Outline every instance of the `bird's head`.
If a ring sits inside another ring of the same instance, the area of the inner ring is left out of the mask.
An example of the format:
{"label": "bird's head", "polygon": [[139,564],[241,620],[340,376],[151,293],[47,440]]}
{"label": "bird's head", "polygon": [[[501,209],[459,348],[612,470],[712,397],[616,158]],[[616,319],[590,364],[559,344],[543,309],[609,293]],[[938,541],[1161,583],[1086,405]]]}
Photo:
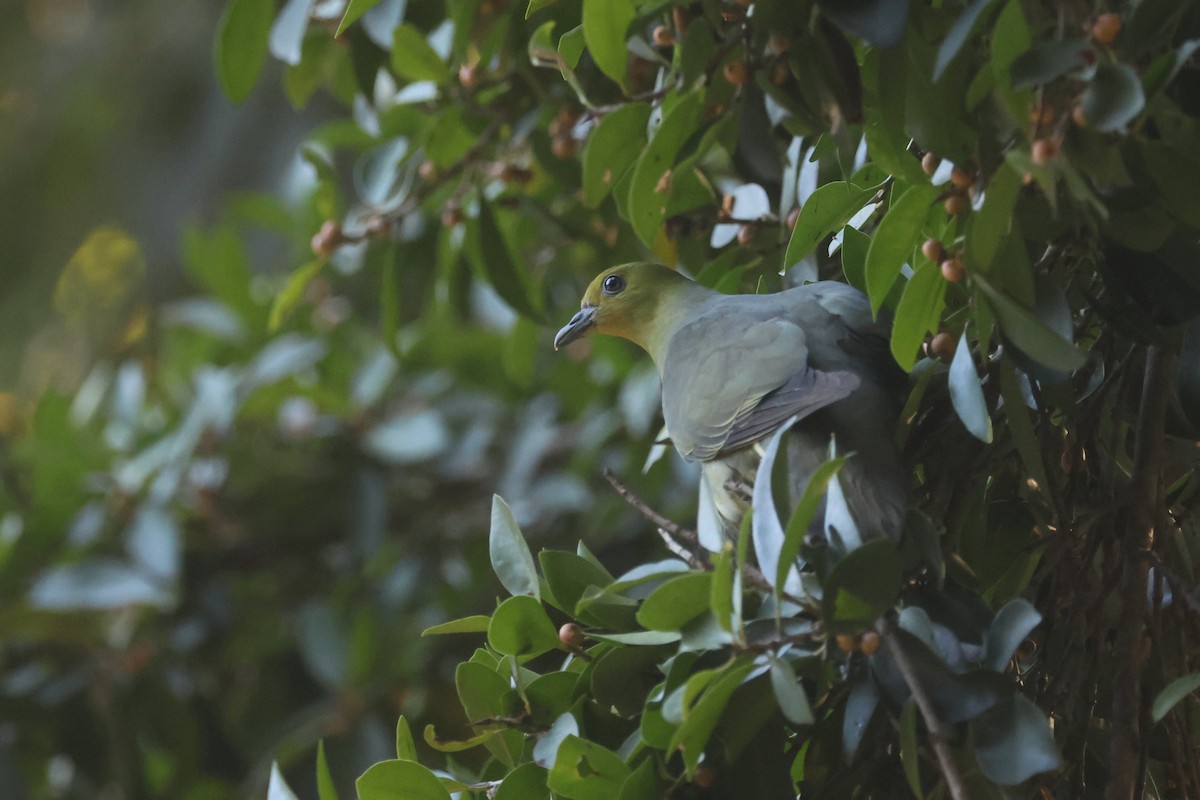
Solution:
{"label": "bird's head", "polygon": [[580,309],[557,334],[554,341],[555,350],[592,332],[621,336],[649,350],[655,328],[662,324],[661,313],[664,302],[679,289],[694,284],[675,270],[655,263],[639,262],[621,265],[604,270],[590,284],[583,297]]}

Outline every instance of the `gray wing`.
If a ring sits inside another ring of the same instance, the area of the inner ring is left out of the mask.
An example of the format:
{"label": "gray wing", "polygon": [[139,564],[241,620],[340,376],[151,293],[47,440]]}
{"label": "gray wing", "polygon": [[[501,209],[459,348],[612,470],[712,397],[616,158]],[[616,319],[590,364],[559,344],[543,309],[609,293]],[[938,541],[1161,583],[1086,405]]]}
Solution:
{"label": "gray wing", "polygon": [[859,385],[858,377],[849,372],[823,372],[809,366],[805,331],[798,325],[779,316],[773,308],[726,302],[705,312],[676,331],[669,344],[662,372],[664,418],[673,443],[686,459],[704,461],[760,440],[793,415],[802,417],[843,398]]}

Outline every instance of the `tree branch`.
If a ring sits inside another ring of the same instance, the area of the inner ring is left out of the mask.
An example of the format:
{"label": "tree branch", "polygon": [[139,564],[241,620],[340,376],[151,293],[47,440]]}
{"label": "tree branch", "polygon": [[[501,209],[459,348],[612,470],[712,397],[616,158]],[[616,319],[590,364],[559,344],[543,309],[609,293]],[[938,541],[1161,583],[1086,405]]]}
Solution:
{"label": "tree branch", "polygon": [[892,625],[881,617],[875,627],[879,633],[912,695],[925,722],[929,739],[952,800],[970,800],[957,764],[943,736],[941,722],[937,716],[931,700],[918,678],[914,666],[904,651]]}
{"label": "tree branch", "polygon": [[1157,344],[1147,348],[1139,416],[1135,436],[1134,457],[1128,505],[1128,526],[1122,541],[1123,577],[1121,588],[1122,606],[1114,648],[1113,695],[1109,757],[1110,780],[1106,793],[1107,800],[1133,800],[1139,783],[1142,746],[1141,724],[1141,669],[1144,653],[1142,634],[1145,620],[1150,559],[1144,557],[1153,548],[1161,500],[1160,482],[1165,448],[1164,427],[1170,377],[1175,357]]}

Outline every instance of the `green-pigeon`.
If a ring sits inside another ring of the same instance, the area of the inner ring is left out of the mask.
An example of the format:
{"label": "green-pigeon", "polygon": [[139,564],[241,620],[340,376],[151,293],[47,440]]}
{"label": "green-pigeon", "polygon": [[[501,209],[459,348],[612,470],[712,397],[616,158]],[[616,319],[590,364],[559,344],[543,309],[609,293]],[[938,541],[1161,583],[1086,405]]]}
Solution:
{"label": "green-pigeon", "polygon": [[727,531],[735,530],[748,505],[747,488],[752,487],[765,440],[795,416],[798,420],[785,437],[793,504],[798,500],[814,470],[829,457],[832,437],[838,454],[851,454],[827,495],[828,511],[816,514],[811,532],[840,537],[848,546],[872,538],[899,538],[906,509],[906,483],[893,438],[898,409],[898,377],[904,376],[889,354],[887,327],[874,319],[867,298],[853,287],[834,281],[815,282],[770,295],[727,295],[709,289],[662,265],[634,262],[605,270],[589,285],[577,314],[555,335],[555,349],[590,333],[614,334],[638,344],[652,357],[661,378],[664,424],[672,444],[685,459],[699,462],[715,509]]}

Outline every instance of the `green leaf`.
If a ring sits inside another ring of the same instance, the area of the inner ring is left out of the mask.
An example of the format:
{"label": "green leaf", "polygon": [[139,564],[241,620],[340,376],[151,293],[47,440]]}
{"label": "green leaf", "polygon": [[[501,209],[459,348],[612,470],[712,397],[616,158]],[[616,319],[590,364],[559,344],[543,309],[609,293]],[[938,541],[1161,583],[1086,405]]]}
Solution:
{"label": "green leaf", "polygon": [[971,723],[977,761],[982,772],[990,780],[1002,786],[1012,786],[1022,783],[1037,774],[1061,769],[1062,760],[1055,745],[1046,716],[1037,705],[1022,695],[1014,693],[1010,702],[1000,703]]}
{"label": "green leaf", "polygon": [[1020,89],[1050,82],[1068,72],[1086,67],[1088,62],[1085,54],[1092,50],[1091,39],[1072,39],[1070,40],[1048,40],[1037,42],[1013,64],[1011,72],[1013,89]]}
{"label": "green leaf", "polygon": [[487,631],[490,623],[490,617],[483,615],[473,615],[432,626],[422,631],[421,636],[467,633],[479,633]]}
{"label": "green leaf", "polygon": [[273,760],[272,764],[267,793],[267,800],[299,800],[284,778],[279,770],[278,763]]}
{"label": "green leaf", "polygon": [[784,258],[784,269],[790,268],[812,252],[825,237],[843,228],[855,214],[863,208],[879,190],[879,186],[861,188],[845,181],[834,181],[817,188],[802,206],[791,234]]}
{"label": "green leaf", "polygon": [[508,305],[521,314],[535,320],[541,320],[543,315],[527,282],[525,275],[511,255],[508,239],[498,222],[497,216],[491,204],[481,202],[478,220],[478,233],[473,242],[471,253],[492,287]]}
{"label": "green leaf", "polygon": [[513,698],[519,699],[506,680],[497,673],[494,667],[474,661],[459,663],[456,669],[455,680],[456,690],[468,720],[474,723],[506,715],[514,709],[509,706]]}
{"label": "green leaf", "polygon": [[753,667],[751,662],[739,659],[717,671],[702,684],[703,692],[693,704],[685,704],[682,710],[682,722],[674,734],[666,750],[671,753],[681,749],[688,776],[693,775],[714,728],[736,690]]}
{"label": "green leaf", "polygon": [[559,1],[557,0],[529,0],[529,1],[526,11],[525,18],[527,19],[533,14],[542,9],[550,6]]}
{"label": "green leaf", "polygon": [[916,245],[930,207],[938,193],[937,189],[929,185],[915,185],[894,201],[872,237],[865,264],[865,279],[873,312],[877,312],[899,276],[902,265],[908,261]]}
{"label": "green leaf", "polygon": [[719,553],[712,573],[710,606],[718,623],[723,630],[731,632],[740,628],[741,619],[734,619],[734,607],[733,594],[735,590],[734,581],[734,562],[733,543],[725,540]]}
{"label": "green leaf", "polygon": [[549,800],[550,795],[547,786],[548,775],[547,770],[535,764],[527,763],[519,766],[504,777],[491,800]]}
{"label": "green leaf", "polygon": [[971,353],[971,347],[964,330],[958,345],[949,370],[949,388],[952,404],[960,419],[971,434],[985,443],[991,443],[993,435],[992,423],[978,374]]}
{"label": "green leaf", "polygon": [[838,456],[824,462],[813,471],[809,478],[802,496],[789,520],[782,545],[779,549],[779,560],[776,569],[776,586],[782,586],[789,571],[797,558],[816,511],[825,495],[831,481],[848,459],[848,456]]}
{"label": "green leaf", "polygon": [[595,62],[602,72],[614,81],[624,87],[627,58],[626,32],[636,16],[635,8],[630,0],[584,0],[582,17],[584,38]]}
{"label": "green leaf", "polygon": [[1195,154],[1186,153],[1160,142],[1143,141],[1139,143],[1139,154],[1149,176],[1159,190],[1172,216],[1193,227],[1200,227],[1200,197],[1195,190],[1200,183],[1200,161]]}
{"label": "green leaf", "polygon": [[672,643],[680,640],[681,636],[678,631],[655,631],[637,631],[628,633],[602,634],[596,633],[588,634],[593,638],[604,641],[637,646],[647,646]]}
{"label": "green leaf", "polygon": [[559,647],[560,643],[554,626],[540,602],[532,597],[521,595],[506,599],[492,615],[488,631],[488,642],[498,653],[519,657],[532,657]]}
{"label": "green leaf", "polygon": [[356,21],[365,13],[380,2],[380,0],[349,0],[335,33],[335,37],[340,37],[348,27]]}
{"label": "green leaf", "polygon": [[1200,689],[1200,672],[1178,677],[1161,691],[1154,700],[1152,708],[1152,718],[1155,723],[1160,722],[1176,705],[1195,692]]}
{"label": "green leaf", "polygon": [[866,234],[853,227],[848,226],[843,229],[843,240],[841,250],[843,272],[848,283],[866,294],[865,269],[865,262],[870,243],[870,237]]}
{"label": "green leaf", "polygon": [[445,83],[449,78],[449,68],[428,42],[420,30],[408,23],[403,23],[394,30],[391,54],[391,67],[397,74],[409,81],[432,81],[439,84]]}
{"label": "green leaf", "polygon": [[1061,372],[1071,372],[1086,364],[1086,355],[1044,323],[1031,311],[995,288],[981,276],[976,275],[973,280],[983,293],[999,324],[1001,331],[1025,354],[1042,365]]}
{"label": "green leaf", "polygon": [[811,725],[815,720],[806,694],[795,674],[790,663],[772,654],[769,656],[771,685],[780,709],[786,719],[796,725]]}
{"label": "green leaf", "polygon": [[226,95],[236,104],[246,99],[256,84],[268,54],[268,38],[275,10],[275,0],[230,0],[218,22],[216,38],[214,44],[214,59],[219,80]]}
{"label": "green leaf", "polygon": [[908,0],[857,0],[853,3],[842,0],[818,0],[817,4],[823,14],[854,36],[862,39],[874,47],[891,48],[901,41],[908,16]]}
{"label": "green leaf", "polygon": [[845,556],[834,568],[826,582],[824,600],[824,613],[830,631],[858,631],[870,626],[888,608],[894,603],[903,581],[901,559],[892,541],[877,539],[865,543]]}
{"label": "green leaf", "polygon": [[439,752],[454,753],[472,749],[493,739],[500,731],[496,728],[492,728],[462,740],[443,740],[438,737],[434,725],[428,723],[423,732],[423,739],[429,747]]}
{"label": "green leaf", "polygon": [[538,554],[538,559],[555,605],[569,614],[573,614],[580,599],[585,591],[591,586],[604,589],[613,583],[612,576],[585,558],[566,551],[544,550]]}
{"label": "green leaf", "polygon": [[637,611],[636,619],[643,627],[657,631],[677,631],[710,608],[712,574],[707,572],[685,574],[668,580],[652,592]]}
{"label": "green leaf", "polygon": [[989,629],[986,641],[986,654],[983,666],[998,672],[1004,672],[1010,659],[1019,646],[1042,620],[1041,614],[1027,601],[1022,598],[1016,598],[1005,604],[996,615]]}
{"label": "green leaf", "polygon": [[662,660],[671,655],[672,647],[617,647],[609,650],[596,659],[589,670],[592,697],[602,707],[615,709],[619,715],[633,719],[641,712],[648,697],[662,678],[658,665]]}
{"label": "green leaf", "polygon": [[1145,104],[1145,97],[1141,82],[1133,68],[1125,64],[1103,61],[1097,67],[1095,75],[1081,98],[1081,105],[1088,128],[1101,132],[1124,130],[1127,124],[1140,114]]}
{"label": "green leaf", "polygon": [[626,105],[606,115],[589,135],[581,156],[585,205],[595,209],[637,159],[646,140],[646,126],[651,110],[650,104],[638,104]]}
{"label": "green leaf", "polygon": [[962,48],[984,11],[992,4],[995,0],[974,0],[969,6],[963,10],[943,41],[938,51],[937,58],[933,74],[933,80],[937,81],[954,58]]}
{"label": "green leaf", "polygon": [[396,728],[395,739],[396,754],[398,759],[414,761],[418,760],[414,741],[411,730],[405,717],[402,714],[398,719]]}
{"label": "green leaf", "polygon": [[1025,400],[1010,358],[1002,358],[1000,365],[1000,387],[1009,431],[1025,465],[1026,470],[1039,487],[1047,487],[1048,483],[1040,446]]}
{"label": "green leaf", "polygon": [[901,712],[900,725],[900,755],[906,780],[910,789],[917,798],[923,798],[920,776],[919,763],[919,755],[917,731],[917,708],[914,700],[910,699],[904,705]]}
{"label": "green leaf", "polygon": [[450,800],[450,794],[431,770],[415,762],[399,760],[391,760],[376,763],[357,779],[355,786],[359,800]]}
{"label": "green leaf", "polygon": [[317,787],[319,800],[340,800],[329,769],[326,757],[323,739],[318,741],[317,762]]}
{"label": "green leaf", "polygon": [[1002,239],[1011,233],[1014,209],[1021,186],[1021,178],[1009,164],[999,169],[989,184],[985,193],[983,207],[972,216],[968,230],[967,245],[968,262],[973,267],[986,271],[991,268]]}
{"label": "green leaf", "polygon": [[895,312],[891,338],[891,352],[897,363],[906,371],[911,371],[915,363],[926,334],[937,331],[945,305],[946,282],[941,275],[938,266],[929,261],[921,261],[906,284]]}
{"label": "green leaf", "polygon": [[552,792],[570,800],[610,800],[619,794],[622,785],[632,772],[617,754],[600,745],[573,735],[568,735],[559,746],[554,764],[549,773],[547,784]]}
{"label": "green leaf", "polygon": [[665,116],[650,142],[640,155],[633,169],[629,192],[629,219],[640,239],[649,247],[653,247],[666,213],[666,207],[670,195],[671,173],[680,150],[694,132],[699,121],[704,92],[698,89],[682,96]]}
{"label": "green leaf", "polygon": [[303,298],[305,290],[310,282],[320,271],[324,265],[325,260],[315,260],[295,270],[288,278],[284,286],[275,298],[270,310],[268,321],[268,332],[272,333],[276,332],[287,318],[299,305]]}
{"label": "green leaf", "polygon": [[491,524],[489,538],[489,549],[492,566],[505,589],[514,595],[528,595],[540,600],[540,589],[533,557],[523,537],[509,506],[499,495],[494,495],[491,513]]}

